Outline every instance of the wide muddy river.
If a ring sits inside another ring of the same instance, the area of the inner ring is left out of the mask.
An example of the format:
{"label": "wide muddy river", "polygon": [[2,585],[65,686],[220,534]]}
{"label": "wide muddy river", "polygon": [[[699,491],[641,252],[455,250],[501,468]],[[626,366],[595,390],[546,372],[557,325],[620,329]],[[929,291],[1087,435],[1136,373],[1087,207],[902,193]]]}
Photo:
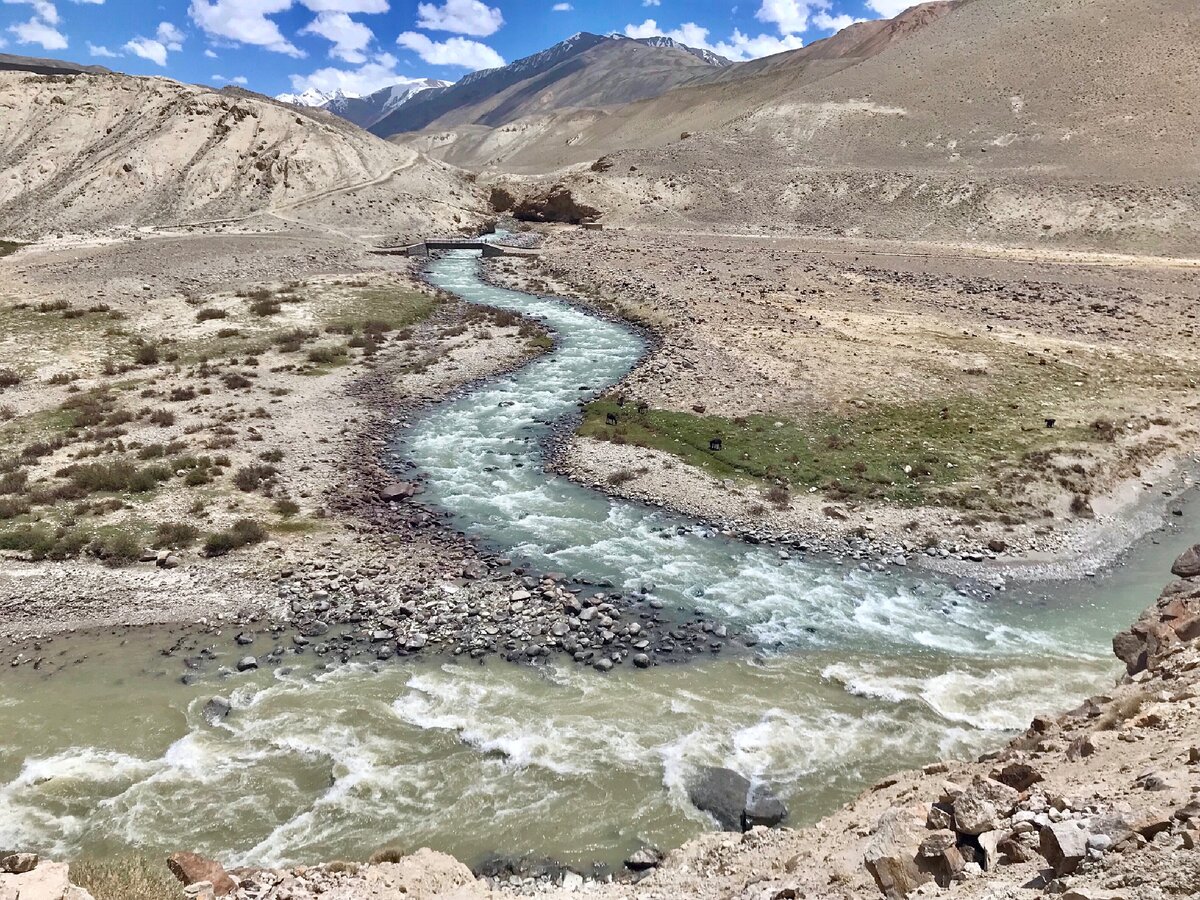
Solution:
{"label": "wide muddy river", "polygon": [[[883,571],[848,560],[783,558],[777,549],[735,541],[678,516],[603,496],[544,471],[543,444],[553,423],[626,374],[644,351],[637,334],[565,303],[486,285],[473,255],[461,253],[431,262],[431,280],[466,299],[538,317],[557,333],[556,349],[514,374],[489,381],[463,398],[440,405],[396,437],[391,453],[417,464],[427,482],[423,499],[452,513],[456,527],[537,567],[659,597],[670,609],[698,610],[758,639],[752,653],[604,674],[561,660],[542,667],[429,659],[330,667],[310,656],[294,657],[286,669],[181,683],[179,661],[159,652],[177,636],[159,632],[60,638],[46,648],[54,659],[78,661],[51,674],[27,667],[0,673],[0,846],[29,847],[60,856],[197,849],[232,864],[364,858],[381,845],[440,848],[472,863],[489,853],[551,855],[571,864],[614,863],[643,842],[671,847],[711,825],[686,802],[686,778],[701,764],[724,764],[774,785],[791,807],[791,824],[809,823],[887,772],[947,756],[966,756],[997,745],[1035,713],[1064,708],[1109,684],[1117,671],[1109,639],[1152,600],[1182,536],[1145,542],[1123,567],[1087,582],[999,593],[987,601],[957,593],[952,583],[903,567]],[[207,724],[201,708],[216,693],[232,698],[234,710],[220,725]],[[226,662],[241,654],[227,643],[217,648]]]}

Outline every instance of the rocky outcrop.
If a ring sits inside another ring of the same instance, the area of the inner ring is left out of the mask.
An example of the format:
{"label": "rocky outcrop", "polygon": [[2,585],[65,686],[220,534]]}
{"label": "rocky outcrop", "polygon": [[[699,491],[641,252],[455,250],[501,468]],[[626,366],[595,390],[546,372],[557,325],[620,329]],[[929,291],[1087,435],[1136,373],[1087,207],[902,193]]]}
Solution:
{"label": "rocky outcrop", "polygon": [[1145,611],[1131,627],[1115,636],[1113,640],[1114,653],[1124,662],[1130,675],[1152,668],[1174,647],[1200,638],[1200,545],[1195,545],[1180,556],[1172,567],[1172,573],[1181,578],[1166,587],[1154,605]]}
{"label": "rocky outcrop", "polygon": [[555,185],[544,193],[528,195],[511,206],[511,213],[514,218],[521,221],[542,222],[553,222],[575,224],[598,217],[601,213],[598,209],[578,201],[565,185]]}
{"label": "rocky outcrop", "polygon": [[35,854],[0,851],[0,900],[93,900],[86,890],[70,883],[68,864],[42,860]]}
{"label": "rocky outcrop", "polygon": [[211,886],[213,893],[217,896],[226,896],[235,892],[239,886],[227,872],[220,863],[192,852],[178,852],[169,857],[167,864],[172,873],[185,886],[207,883]]}

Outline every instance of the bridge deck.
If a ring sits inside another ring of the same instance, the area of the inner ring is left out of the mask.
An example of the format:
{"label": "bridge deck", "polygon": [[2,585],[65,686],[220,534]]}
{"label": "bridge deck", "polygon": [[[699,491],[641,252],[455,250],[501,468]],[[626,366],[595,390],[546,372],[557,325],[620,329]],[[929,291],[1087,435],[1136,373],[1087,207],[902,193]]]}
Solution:
{"label": "bridge deck", "polygon": [[505,246],[476,240],[460,240],[430,239],[417,244],[403,247],[381,248],[371,251],[376,254],[389,255],[428,256],[431,251],[454,250],[479,250],[484,257],[513,256],[537,256],[539,251]]}

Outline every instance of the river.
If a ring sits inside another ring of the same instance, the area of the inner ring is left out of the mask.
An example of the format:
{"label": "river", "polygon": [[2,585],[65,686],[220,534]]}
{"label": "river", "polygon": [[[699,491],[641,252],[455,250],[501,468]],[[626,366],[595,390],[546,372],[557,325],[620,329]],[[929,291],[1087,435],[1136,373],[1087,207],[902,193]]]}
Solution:
{"label": "river", "polygon": [[[758,639],[754,652],[604,675],[562,659],[540,668],[433,658],[332,668],[302,658],[288,669],[180,683],[177,659],[164,658],[157,649],[177,635],[154,632],[58,640],[50,652],[80,656],[78,663],[52,676],[25,668],[0,675],[0,846],[31,847],[56,856],[197,849],[235,865],[364,858],[381,845],[436,847],[473,862],[490,853],[550,855],[580,867],[596,861],[614,864],[643,842],[672,847],[709,826],[686,802],[685,780],[699,764],[725,764],[777,786],[797,825],[814,820],[883,774],[940,757],[969,755],[997,745],[1035,713],[1065,707],[1110,683],[1117,669],[1108,640],[1151,601],[1181,538],[1143,545],[1125,567],[1083,584],[1001,593],[987,601],[961,595],[946,581],[902,567],[880,572],[852,561],[782,558],[777,550],[729,539],[680,517],[598,494],[544,471],[542,453],[551,425],[628,372],[644,350],[637,334],[570,305],[487,285],[472,255],[450,255],[431,262],[430,279],[463,297],[539,318],[558,335],[555,350],[515,373],[489,381],[463,398],[438,406],[396,437],[391,452],[418,465],[426,481],[424,500],[450,511],[458,528],[541,569],[581,576],[659,598],[671,608],[700,611]],[[216,727],[204,721],[202,706],[214,693],[231,696],[235,710]]]}

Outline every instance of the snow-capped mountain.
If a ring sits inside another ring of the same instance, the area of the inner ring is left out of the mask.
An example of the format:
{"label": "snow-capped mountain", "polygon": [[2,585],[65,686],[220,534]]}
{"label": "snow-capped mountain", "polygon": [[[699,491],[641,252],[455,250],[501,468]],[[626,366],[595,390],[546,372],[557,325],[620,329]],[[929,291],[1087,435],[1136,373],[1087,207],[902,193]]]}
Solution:
{"label": "snow-capped mountain", "polygon": [[[681,50],[690,54],[713,66],[720,67],[726,67],[732,65],[732,61],[712,51],[706,49],[690,47],[664,35],[660,35],[644,38],[628,38],[646,46],[664,49],[674,49]],[[620,38],[625,36],[614,33],[611,37]]]}
{"label": "snow-capped mountain", "polygon": [[364,97],[359,95],[339,90],[327,93],[311,88],[299,94],[286,93],[278,95],[275,99],[287,103],[323,109],[364,128],[368,128],[423,91],[447,88],[452,82],[426,78],[422,79],[407,79],[402,82],[383,88]]}
{"label": "snow-capped mountain", "polygon": [[585,33],[578,33],[546,49],[501,67],[477,71],[465,76],[448,88],[424,91],[376,121],[369,129],[384,138],[398,133],[468,124],[496,127],[526,116],[567,108],[592,108],[618,105],[658,95],[671,88],[730,65],[729,61],[711,52],[689,48],[666,37],[637,40],[621,36]]}
{"label": "snow-capped mountain", "polygon": [[355,96],[346,94],[340,90],[327,93],[314,88],[310,88],[300,93],[285,93],[277,95],[275,99],[282,102],[301,106],[323,108],[333,101]]}

